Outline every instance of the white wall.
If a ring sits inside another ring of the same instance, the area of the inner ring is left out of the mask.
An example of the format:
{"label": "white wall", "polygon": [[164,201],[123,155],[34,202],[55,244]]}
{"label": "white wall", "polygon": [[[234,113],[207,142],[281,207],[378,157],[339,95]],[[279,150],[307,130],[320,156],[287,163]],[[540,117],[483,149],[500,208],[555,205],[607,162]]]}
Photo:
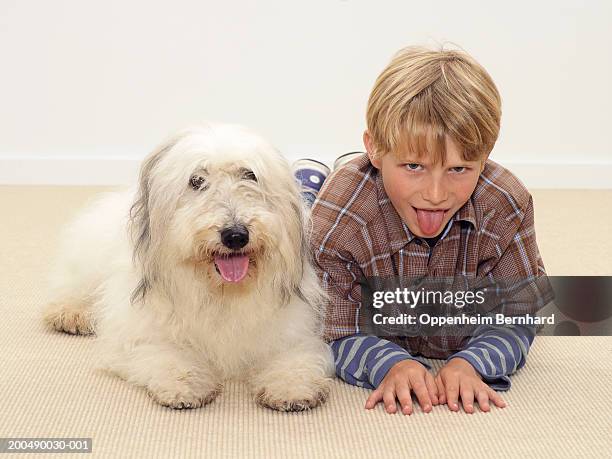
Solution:
{"label": "white wall", "polygon": [[171,131],[201,119],[236,122],[258,129],[291,158],[310,155],[330,161],[339,153],[360,149],[366,101],[375,78],[398,48],[410,44],[433,45],[450,41],[467,50],[490,71],[503,96],[502,133],[491,157],[511,166],[531,187],[612,187],[612,149],[609,134],[612,124],[612,1],[432,1],[232,1],[171,1],[0,0],[0,183],[117,183],[130,179],[140,159]]}

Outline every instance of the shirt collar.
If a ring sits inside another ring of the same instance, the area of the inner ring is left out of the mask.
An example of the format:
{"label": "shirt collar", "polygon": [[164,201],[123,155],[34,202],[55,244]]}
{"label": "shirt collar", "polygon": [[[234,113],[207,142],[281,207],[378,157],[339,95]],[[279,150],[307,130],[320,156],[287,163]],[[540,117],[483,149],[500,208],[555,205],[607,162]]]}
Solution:
{"label": "shirt collar", "polygon": [[475,208],[473,202],[473,195],[455,214],[453,217],[453,221],[465,221],[471,223],[474,229],[478,230]]}
{"label": "shirt collar", "polygon": [[[391,202],[384,188],[381,171],[375,171],[375,181],[380,208],[382,215],[388,234],[391,253],[395,253],[407,244],[417,237],[412,233],[404,222]],[[477,229],[475,209],[471,197],[455,214],[449,222],[458,221],[465,221],[470,223]],[[448,232],[450,225],[446,225],[444,237]]]}

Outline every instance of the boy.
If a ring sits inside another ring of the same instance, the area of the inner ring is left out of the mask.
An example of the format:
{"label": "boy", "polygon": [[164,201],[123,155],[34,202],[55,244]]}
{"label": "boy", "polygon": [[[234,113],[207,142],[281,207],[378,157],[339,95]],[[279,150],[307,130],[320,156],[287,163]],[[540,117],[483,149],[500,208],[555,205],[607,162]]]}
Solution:
{"label": "boy", "polygon": [[[526,189],[509,171],[487,159],[499,134],[502,101],[489,74],[466,53],[455,51],[432,51],[421,48],[405,48],[398,53],[376,81],[367,106],[367,128],[363,137],[367,152],[334,171],[323,184],[312,209],[313,231],[311,244],[317,269],[330,298],[325,319],[325,337],[331,342],[338,376],[350,384],[374,389],[364,406],[370,410],[382,401],[388,414],[397,412],[396,398],[404,415],[413,413],[411,391],[415,394],[424,412],[431,412],[432,405],[445,404],[453,411],[459,411],[459,397],[465,411],[473,414],[475,400],[482,411],[490,411],[490,402],[501,408],[507,405],[495,391],[510,388],[509,375],[523,366],[536,329],[526,326],[480,326],[473,336],[415,336],[391,341],[360,333],[361,291],[358,280],[368,276],[453,277],[500,279],[513,275],[532,280],[546,276],[534,236],[532,198]],[[445,364],[434,378],[425,357],[447,359]],[[550,299],[550,290],[537,294],[544,304]]]}

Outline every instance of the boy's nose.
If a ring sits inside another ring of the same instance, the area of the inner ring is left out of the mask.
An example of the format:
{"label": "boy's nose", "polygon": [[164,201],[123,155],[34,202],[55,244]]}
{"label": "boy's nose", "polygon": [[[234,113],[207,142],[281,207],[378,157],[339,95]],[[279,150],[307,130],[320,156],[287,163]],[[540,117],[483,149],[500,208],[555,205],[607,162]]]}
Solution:
{"label": "boy's nose", "polygon": [[448,197],[447,189],[440,183],[436,182],[432,182],[429,187],[427,187],[426,191],[423,195],[423,198],[430,203],[435,206],[440,204],[446,201]]}

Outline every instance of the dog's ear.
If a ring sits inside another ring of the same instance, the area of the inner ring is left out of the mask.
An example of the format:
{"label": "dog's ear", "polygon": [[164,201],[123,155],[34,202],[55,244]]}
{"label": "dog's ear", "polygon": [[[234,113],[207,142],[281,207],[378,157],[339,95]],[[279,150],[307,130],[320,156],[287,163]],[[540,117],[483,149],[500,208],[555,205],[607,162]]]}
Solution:
{"label": "dog's ear", "polygon": [[313,230],[310,210],[306,205],[299,190],[295,199],[290,203],[294,213],[295,231],[288,230],[293,236],[293,263],[288,263],[287,277],[281,288],[281,297],[284,305],[293,297],[297,297],[312,308],[322,322],[325,304],[327,297],[314,270],[314,259],[311,246],[311,239]]}
{"label": "dog's ear", "polygon": [[290,172],[287,176],[287,183],[285,189],[288,193],[283,198],[280,208],[284,207],[287,216],[285,220],[287,224],[284,231],[285,245],[289,250],[283,250],[281,258],[282,267],[278,287],[281,294],[282,304],[287,304],[291,297],[297,296],[308,303],[306,296],[302,290],[304,272],[311,259],[309,242],[310,232],[309,227],[310,223],[309,212],[306,208],[299,187]]}
{"label": "dog's ear", "polygon": [[145,159],[140,169],[138,189],[129,213],[128,232],[132,240],[133,248],[133,262],[140,265],[142,276],[137,287],[133,291],[131,297],[131,304],[143,300],[158,276],[156,258],[152,252],[151,223],[151,207],[153,179],[154,171],[162,159],[173,147],[179,141],[179,136],[173,136],[160,145],[151,153]]}
{"label": "dog's ear", "polygon": [[311,264],[311,251],[309,242],[310,240],[311,226],[310,212],[305,207],[305,206],[300,193],[300,202],[295,210],[296,213],[300,215],[299,222],[301,227],[299,245],[299,259],[301,262],[300,274],[299,278],[294,286],[294,293],[304,301],[308,302],[302,289],[302,280],[307,264]]}

